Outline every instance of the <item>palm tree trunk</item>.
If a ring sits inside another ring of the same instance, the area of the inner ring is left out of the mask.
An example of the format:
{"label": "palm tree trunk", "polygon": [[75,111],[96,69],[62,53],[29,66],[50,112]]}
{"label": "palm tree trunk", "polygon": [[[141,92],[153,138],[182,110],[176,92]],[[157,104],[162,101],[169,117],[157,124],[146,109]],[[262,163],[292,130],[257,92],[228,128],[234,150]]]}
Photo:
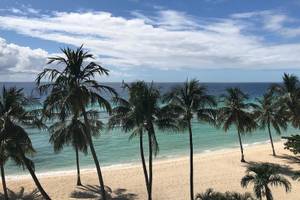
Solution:
{"label": "palm tree trunk", "polygon": [[23,161],[25,165],[32,177],[35,183],[35,184],[43,197],[46,200],[51,200],[51,199],[45,191],[41,185],[38,179],[35,174],[34,170],[28,161],[28,160],[25,156],[22,149],[19,147],[18,147],[21,157],[21,158]]}
{"label": "palm tree trunk", "polygon": [[240,133],[238,129],[238,135],[240,147],[241,153],[241,162],[245,162],[243,148],[243,146]]}
{"label": "palm tree trunk", "polygon": [[270,127],[270,123],[268,123],[268,128],[269,136],[272,148],[273,154],[273,156],[276,156],[275,150],[273,142],[273,140]]}
{"label": "palm tree trunk", "polygon": [[89,141],[90,145],[90,149],[94,160],[94,164],[95,163],[98,176],[101,190],[101,194],[103,198],[103,200],[107,200],[106,195],[105,189],[104,186],[104,182],[100,166],[96,153],[94,147],[93,142],[91,138],[89,138],[90,142]]}
{"label": "palm tree trunk", "polygon": [[147,169],[145,161],[144,153],[143,144],[143,134],[144,133],[140,132],[140,152],[142,163],[143,169],[145,180],[147,191],[149,197],[149,185],[148,176]]}
{"label": "palm tree trunk", "polygon": [[4,165],[2,164],[0,165],[1,169],[1,173],[2,183],[4,195],[4,200],[8,200],[8,196],[6,182],[4,169]]}
{"label": "palm tree trunk", "polygon": [[152,161],[153,155],[152,144],[151,135],[152,134],[148,133],[148,138],[149,142],[148,140],[149,146],[149,181],[148,179],[149,183],[148,196],[148,200],[152,200],[152,178],[153,180],[152,176],[153,178],[152,173]]}
{"label": "palm tree trunk", "polygon": [[188,123],[189,129],[189,137],[190,153],[190,199],[193,200],[194,198],[194,192],[193,175],[193,142],[192,131],[191,122],[190,119]]}
{"label": "palm tree trunk", "polygon": [[88,120],[87,115],[87,114],[84,107],[83,106],[82,110],[84,118],[85,124],[87,125],[88,131],[88,137],[90,149],[96,168],[98,176],[100,186],[101,190],[101,193],[103,200],[107,200],[106,196],[106,192],[105,191],[103,178],[100,166],[95,149],[94,148],[94,147],[91,134],[90,133],[90,129]]}
{"label": "palm tree trunk", "polygon": [[81,186],[82,184],[81,185],[80,170],[79,159],[78,148],[79,147],[75,146],[76,158],[77,172],[77,186]]}

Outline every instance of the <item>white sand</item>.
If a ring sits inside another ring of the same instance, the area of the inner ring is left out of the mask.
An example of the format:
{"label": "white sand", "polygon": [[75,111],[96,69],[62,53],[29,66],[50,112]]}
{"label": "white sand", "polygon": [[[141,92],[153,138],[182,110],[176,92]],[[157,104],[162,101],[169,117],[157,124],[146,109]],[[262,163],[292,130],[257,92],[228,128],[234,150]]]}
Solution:
{"label": "white sand", "polygon": [[[240,181],[245,173],[245,165],[240,162],[240,153],[239,149],[219,151],[195,155],[194,164],[194,173],[195,193],[203,192],[208,188],[213,188],[219,191],[225,191],[252,192],[251,186],[247,189],[241,188]],[[189,199],[189,161],[187,156],[179,158],[154,162],[153,200],[163,200],[167,199],[174,200],[184,200]],[[122,166],[103,169],[104,180],[106,185],[114,191],[113,196],[115,197],[123,195],[129,199],[139,199],[143,200],[147,199],[143,173],[141,164],[130,166]],[[285,171],[294,170],[300,170],[300,162],[296,163],[287,157],[293,155],[288,151],[283,149],[283,143],[278,141],[275,145],[278,157],[271,156],[271,148],[269,144],[251,146],[245,148],[245,154],[247,162],[265,162],[276,163],[290,168]],[[75,190],[76,176],[75,171],[71,171],[67,173],[54,173],[50,175],[39,175],[40,180],[45,189],[53,199],[58,200],[70,199],[70,193]],[[283,188],[271,188],[276,200],[300,200],[300,182],[293,181],[289,178],[292,184],[292,191],[286,194]],[[11,189],[16,190],[22,186],[28,191],[34,188],[34,184],[30,177],[26,176],[21,178],[19,177],[9,178],[7,185]],[[97,184],[97,176],[95,170],[82,170],[82,183],[93,185]],[[2,193],[2,185],[0,190]]]}

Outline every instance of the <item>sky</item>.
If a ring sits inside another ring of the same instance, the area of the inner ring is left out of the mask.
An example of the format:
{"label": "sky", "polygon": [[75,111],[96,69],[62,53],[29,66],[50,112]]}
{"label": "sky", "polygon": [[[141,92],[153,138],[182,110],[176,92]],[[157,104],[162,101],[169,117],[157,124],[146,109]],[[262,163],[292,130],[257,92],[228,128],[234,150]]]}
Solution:
{"label": "sky", "polygon": [[47,66],[48,57],[61,55],[61,48],[69,47],[74,49],[83,44],[85,49],[94,55],[95,61],[110,70],[110,75],[106,77],[98,77],[97,80],[116,82],[141,80],[163,82],[177,82],[184,81],[188,78],[196,78],[203,82],[275,82],[280,81],[284,72],[300,76],[300,0],[270,0],[266,1],[258,0],[50,0],[0,0],[0,82],[7,81],[34,81],[38,73],[46,67],[60,67],[55,65]]}

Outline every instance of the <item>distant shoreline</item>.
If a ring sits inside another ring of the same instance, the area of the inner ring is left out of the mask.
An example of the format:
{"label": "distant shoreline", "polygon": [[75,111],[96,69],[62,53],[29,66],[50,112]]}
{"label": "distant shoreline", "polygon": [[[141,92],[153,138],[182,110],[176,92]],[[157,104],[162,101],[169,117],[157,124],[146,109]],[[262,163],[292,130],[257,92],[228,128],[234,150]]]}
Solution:
{"label": "distant shoreline", "polygon": [[[137,161],[115,164],[107,165],[103,165],[102,168],[103,171],[112,170],[117,170],[124,169],[141,167],[140,160],[135,160]],[[36,173],[38,177],[50,177],[62,175],[75,175],[76,172],[75,165],[71,168],[67,169],[61,169],[55,170],[48,172],[38,172]],[[224,148],[213,150],[204,150],[200,152],[195,152],[194,156],[197,157],[205,155],[217,155],[221,153],[225,153],[237,151],[239,150],[239,147],[237,146],[238,147]],[[154,160],[155,165],[163,163],[167,163],[175,161],[185,160],[189,158],[188,155],[179,154],[181,155],[176,154],[178,155],[172,155],[159,157]],[[7,181],[12,180],[29,179],[31,178],[29,174],[28,175],[26,171],[24,173],[20,174],[13,174],[7,175]],[[269,144],[270,140],[265,140],[267,141],[256,142],[248,144],[246,143],[243,145],[247,152],[247,148],[262,146],[268,144]],[[91,166],[82,166],[81,168],[81,172],[82,174],[95,172],[95,169],[92,164]],[[274,144],[284,143],[282,142],[285,141],[281,139],[280,141],[276,141]]]}

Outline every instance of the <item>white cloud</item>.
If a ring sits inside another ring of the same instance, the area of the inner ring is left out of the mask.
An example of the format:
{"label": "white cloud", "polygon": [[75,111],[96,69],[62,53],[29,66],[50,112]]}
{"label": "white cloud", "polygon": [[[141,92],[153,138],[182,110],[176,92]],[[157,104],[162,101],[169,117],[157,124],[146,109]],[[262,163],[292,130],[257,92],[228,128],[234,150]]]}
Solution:
{"label": "white cloud", "polygon": [[227,1],[228,0],[204,0],[205,2],[210,3],[218,4],[219,3],[223,3]]}
{"label": "white cloud", "polygon": [[[300,68],[300,58],[298,54],[300,47],[300,43],[288,44],[281,43],[270,45],[263,38],[249,32],[249,18],[263,17],[267,20],[267,16],[272,17],[266,24],[263,20],[263,29],[271,31],[278,31],[282,29],[282,24],[288,19],[282,15],[275,15],[269,11],[236,14],[224,19],[195,18],[184,13],[170,10],[159,10],[156,15],[149,16],[136,11],[131,18],[118,17],[106,12],[58,12],[40,17],[18,16],[0,16],[0,28],[15,31],[20,34],[70,45],[79,45],[83,44],[99,57],[101,62],[106,66],[113,66],[124,73],[128,69],[139,68],[170,69],[184,69],[188,68],[201,69],[221,69],[226,68],[249,69],[275,69]],[[29,70],[28,65],[10,65],[10,71]],[[114,70],[115,75],[121,75]],[[30,57],[25,63],[34,57]]]}
{"label": "white cloud", "polygon": [[283,23],[287,21],[288,19],[286,15],[273,15],[269,16],[266,16],[265,23],[265,28],[266,28],[272,31],[277,31],[283,28]]}
{"label": "white cloud", "polygon": [[25,14],[24,11],[21,10],[17,8],[10,8],[4,9],[6,8],[2,8],[1,7],[0,12],[6,12],[16,14],[21,14],[21,15]]}
{"label": "white cloud", "polygon": [[28,13],[35,14],[39,14],[40,12],[40,10],[29,7],[26,7],[25,9]]}
{"label": "white cloud", "polygon": [[0,13],[5,12],[10,14],[21,15],[37,15],[41,12],[40,11],[39,9],[32,8],[31,6],[25,5],[21,5],[20,7],[16,8],[15,7],[11,8],[2,8],[0,9]]}
{"label": "white cloud", "polygon": [[[300,27],[299,20],[288,16],[287,14],[275,12],[275,11],[266,10],[264,11],[260,11],[241,13],[237,13],[230,16],[235,19],[239,19],[251,21],[260,22],[262,23],[262,27],[258,27],[258,28],[262,28],[268,31],[276,33],[282,36],[291,38],[292,37],[296,37],[300,36]],[[290,25],[292,24],[293,26]]]}
{"label": "white cloud", "polygon": [[[11,43],[9,43],[4,39],[0,37],[0,80],[11,81],[34,81],[38,73],[39,73],[46,67],[54,67],[54,65],[47,65],[47,61],[48,57],[58,56],[64,56],[61,54],[50,54],[46,51],[41,49],[31,49],[31,48],[18,45]],[[129,78],[132,76],[125,71],[120,71],[110,70],[110,76],[101,78],[107,81],[111,78],[117,80],[121,78],[119,77]],[[98,60],[97,56],[95,60]]]}
{"label": "white cloud", "polygon": [[232,19],[233,18],[241,19],[245,19],[252,18],[253,20],[253,17],[262,16],[271,14],[271,11],[267,10],[263,10],[265,11],[257,11],[247,12],[237,13],[231,14]]}
{"label": "white cloud", "polygon": [[47,52],[41,49],[32,49],[28,47],[24,47],[14,44],[8,43],[2,38],[0,38],[0,72],[1,76],[8,76],[13,75],[17,73],[28,74],[35,74],[41,70],[45,65],[48,54]]}

